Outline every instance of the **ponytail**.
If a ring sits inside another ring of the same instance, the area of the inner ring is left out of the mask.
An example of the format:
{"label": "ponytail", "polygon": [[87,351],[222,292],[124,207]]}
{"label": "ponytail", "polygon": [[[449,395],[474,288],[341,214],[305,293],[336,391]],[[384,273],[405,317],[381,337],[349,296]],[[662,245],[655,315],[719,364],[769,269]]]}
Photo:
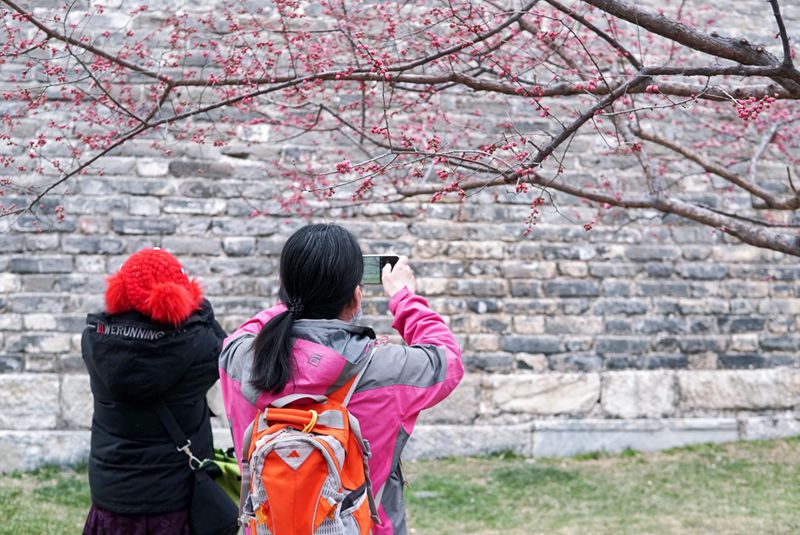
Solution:
{"label": "ponytail", "polygon": [[354,236],[344,228],[334,224],[317,224],[303,227],[290,236],[282,250],[280,262],[280,282],[279,299],[287,306],[287,310],[275,316],[261,329],[254,342],[250,383],[257,391],[278,393],[291,381],[294,361],[292,351],[293,342],[292,333],[295,319],[336,319],[353,299],[355,290],[360,282],[363,274],[363,261],[360,247]]}
{"label": "ponytail", "polygon": [[291,378],[292,364],[292,328],[294,321],[294,315],[288,310],[271,319],[261,330],[255,339],[253,365],[250,378],[250,383],[255,389],[266,392],[279,392],[284,388]]}

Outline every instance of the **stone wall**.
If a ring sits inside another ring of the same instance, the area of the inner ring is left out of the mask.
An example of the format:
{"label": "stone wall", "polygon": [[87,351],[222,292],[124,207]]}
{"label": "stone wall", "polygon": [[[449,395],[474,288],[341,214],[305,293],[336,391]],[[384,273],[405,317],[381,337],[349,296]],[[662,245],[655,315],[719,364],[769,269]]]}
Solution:
{"label": "stone wall", "polygon": [[[678,220],[650,223],[652,214],[596,226],[592,231],[549,212],[529,237],[521,237],[529,201],[485,191],[465,204],[411,202],[325,209],[313,220],[341,222],[358,236],[366,253],[395,252],[410,255],[421,291],[457,334],[468,370],[464,382],[442,405],[422,415],[406,452],[411,457],[476,454],[509,449],[524,455],[564,455],[597,450],[656,449],[698,442],[769,438],[800,434],[800,268],[794,258],[736,243],[709,229]],[[135,140],[102,161],[103,172],[73,179],[69,195],[49,202],[64,204],[67,219],[52,226],[25,217],[0,237],[0,469],[29,468],[41,462],[75,462],[87,456],[92,403],[85,369],[80,357],[80,335],[87,312],[102,309],[106,275],[114,272],[128,255],[145,246],[160,246],[176,254],[202,285],[227,331],[275,300],[277,256],[286,237],[306,221],[291,217],[250,217],[254,199],[269,199],[280,185],[263,179],[266,157],[288,149],[265,144],[222,148],[177,144],[168,158],[146,140]],[[581,166],[638,178],[635,168],[615,169],[615,160],[597,156],[577,138],[573,147]],[[366,319],[383,335],[391,332],[386,299],[370,289],[365,306]],[[561,209],[582,210],[574,200],[556,196]],[[216,422],[218,442],[229,442],[224,420]],[[800,17],[796,9],[785,10],[794,29]],[[726,202],[749,206],[750,198],[728,198]],[[211,401],[221,415],[218,391],[213,391]],[[743,13],[758,3],[735,3]],[[758,28],[743,28],[749,39]]]}

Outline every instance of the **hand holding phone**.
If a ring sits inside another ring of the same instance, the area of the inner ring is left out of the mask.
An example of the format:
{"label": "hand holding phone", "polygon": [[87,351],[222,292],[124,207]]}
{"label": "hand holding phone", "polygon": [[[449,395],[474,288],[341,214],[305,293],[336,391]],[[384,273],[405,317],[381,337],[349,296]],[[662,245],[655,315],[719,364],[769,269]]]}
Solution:
{"label": "hand holding phone", "polygon": [[414,294],[416,290],[416,279],[409,265],[407,256],[400,256],[396,264],[392,265],[388,264],[383,267],[382,272],[382,282],[384,290],[387,296],[391,298],[399,291],[406,287]]}
{"label": "hand holding phone", "polygon": [[400,257],[396,255],[378,255],[368,254],[363,256],[363,269],[362,284],[379,285],[382,283],[382,278],[383,270],[386,265],[394,266],[398,261]]}

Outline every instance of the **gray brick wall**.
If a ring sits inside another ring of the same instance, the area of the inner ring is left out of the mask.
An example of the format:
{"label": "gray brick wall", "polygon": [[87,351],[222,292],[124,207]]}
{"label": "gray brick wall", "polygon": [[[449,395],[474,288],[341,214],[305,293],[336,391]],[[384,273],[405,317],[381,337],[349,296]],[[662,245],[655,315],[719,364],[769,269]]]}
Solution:
{"label": "gray brick wall", "polygon": [[[597,225],[589,232],[549,210],[529,237],[521,237],[528,208],[513,196],[484,191],[463,205],[446,201],[432,206],[423,200],[361,207],[333,205],[321,210],[312,221],[336,221],[354,231],[366,253],[396,252],[409,255],[422,292],[453,329],[462,347],[468,372],[465,382],[446,403],[423,417],[409,455],[472,453],[509,448],[532,455],[634,447],[648,448],[700,441],[781,436],[800,432],[800,269],[795,258],[742,245],[707,228],[677,220],[655,223],[647,217]],[[40,461],[19,450],[46,430],[67,445],[52,461],[65,462],[85,454],[91,404],[79,346],[85,314],[102,308],[105,276],[115,271],[128,255],[145,246],[160,246],[174,253],[200,281],[228,332],[254,313],[276,301],[278,255],[284,239],[307,220],[296,217],[249,217],[255,206],[273,206],[272,195],[286,186],[269,178],[267,155],[277,154],[282,147],[237,145],[227,150],[177,143],[170,158],[151,149],[147,140],[135,140],[101,161],[105,172],[72,179],[68,195],[50,197],[45,203],[65,205],[67,220],[59,224],[23,216],[10,231],[0,234],[0,386],[0,462],[0,466],[28,467]],[[391,332],[385,297],[368,289],[364,313],[380,334]],[[747,14],[764,2],[733,2],[728,17],[748,36],[762,28],[747,26]],[[800,18],[797,6],[785,5],[785,15],[794,28]],[[613,161],[596,158],[583,166],[615,169]],[[580,211],[579,203],[559,195],[560,205]],[[467,425],[473,440],[456,440]],[[585,154],[578,138],[574,155]],[[637,179],[633,168],[619,173]],[[24,200],[5,196],[5,205]],[[311,147],[286,146],[286,150],[306,150]]]}

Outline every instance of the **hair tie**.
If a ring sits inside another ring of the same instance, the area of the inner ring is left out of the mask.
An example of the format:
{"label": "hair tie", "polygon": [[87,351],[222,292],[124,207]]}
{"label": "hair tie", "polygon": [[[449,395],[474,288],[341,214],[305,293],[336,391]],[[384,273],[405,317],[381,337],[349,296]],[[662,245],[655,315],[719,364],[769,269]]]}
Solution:
{"label": "hair tie", "polygon": [[304,307],[302,302],[298,299],[293,299],[288,301],[287,306],[288,311],[296,318],[301,315]]}

